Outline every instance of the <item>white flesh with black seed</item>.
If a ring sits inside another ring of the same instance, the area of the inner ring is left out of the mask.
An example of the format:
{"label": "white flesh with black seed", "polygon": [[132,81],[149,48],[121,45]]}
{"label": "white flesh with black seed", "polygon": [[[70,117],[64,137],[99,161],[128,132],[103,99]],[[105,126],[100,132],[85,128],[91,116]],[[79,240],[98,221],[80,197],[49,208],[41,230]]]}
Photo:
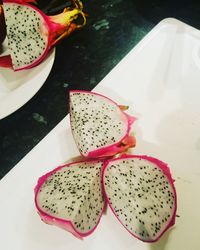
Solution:
{"label": "white flesh with black seed", "polygon": [[45,22],[43,18],[40,13],[29,7],[15,3],[5,2],[3,5],[5,18],[7,29],[8,47],[11,57],[14,69],[18,69],[29,66],[39,59],[43,54],[47,47],[48,41],[48,30],[46,29],[44,24]]}
{"label": "white flesh with black seed", "polygon": [[70,94],[70,112],[71,126],[74,137],[75,140],[80,152],[85,156],[87,156],[89,152],[112,145],[120,141],[126,135],[128,127],[128,121],[126,117],[118,107],[118,106],[107,98],[97,94],[89,92],[79,91],[81,92],[72,91]]}
{"label": "white flesh with black seed", "polygon": [[115,214],[121,222],[131,234],[144,241],[155,241],[164,231],[174,215],[176,205],[174,189],[166,176],[160,168],[156,164],[140,158],[129,158],[125,159],[120,159],[115,161],[111,161],[107,166],[104,173],[104,184],[105,192],[111,207]]}
{"label": "white flesh with black seed", "polygon": [[57,171],[47,178],[43,185],[40,188],[37,194],[36,201],[39,209],[47,214],[51,216],[59,219],[72,221],[74,226],[77,231],[82,233],[86,233],[94,228],[98,222],[104,206],[104,198],[103,200],[101,181],[100,175],[102,164],[102,162],[82,162],[73,164],[69,166],[64,167]]}

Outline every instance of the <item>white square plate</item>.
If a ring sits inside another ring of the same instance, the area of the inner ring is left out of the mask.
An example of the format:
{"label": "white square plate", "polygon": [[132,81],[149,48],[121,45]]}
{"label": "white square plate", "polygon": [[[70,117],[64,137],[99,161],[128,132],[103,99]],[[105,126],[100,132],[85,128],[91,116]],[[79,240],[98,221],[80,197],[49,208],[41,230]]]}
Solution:
{"label": "white square plate", "polygon": [[0,245],[2,250],[89,250],[93,249],[98,250],[131,250],[135,249],[140,250],[200,250],[200,215],[199,211],[200,201],[200,83],[200,32],[193,28],[175,19],[165,19],[154,28],[97,86],[94,91],[104,94],[121,104],[126,104],[130,106],[129,113],[137,115],[139,119],[133,128],[137,139],[137,145],[133,152],[139,154],[146,154],[159,158],[168,163],[176,180],[175,184],[177,189],[178,201],[178,215],[175,226],[162,237],[159,242],[151,244],[141,242],[130,235],[121,225],[109,210],[102,218],[95,232],[82,241],[75,238],[67,232],[58,228],[41,223],[34,206],[34,195],[33,190],[39,176],[73,157],[79,155],[71,134],[69,123],[69,115],[64,119],[23,159],[0,181],[0,219],[1,223],[0,232]]}

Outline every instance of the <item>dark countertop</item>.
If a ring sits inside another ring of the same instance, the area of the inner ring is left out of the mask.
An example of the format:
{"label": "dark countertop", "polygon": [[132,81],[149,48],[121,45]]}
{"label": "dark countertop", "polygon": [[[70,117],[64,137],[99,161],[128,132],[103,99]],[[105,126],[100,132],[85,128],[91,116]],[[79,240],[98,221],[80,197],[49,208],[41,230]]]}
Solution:
{"label": "dark countertop", "polygon": [[197,28],[200,28],[200,1],[175,1],[127,0],[101,0],[83,1],[85,12],[89,14],[86,27],[79,31],[74,33],[57,46],[56,54],[56,58],[51,72],[45,83],[35,96],[21,108],[14,113],[0,121],[0,179],[18,162],[51,130],[68,114],[68,91],[71,89],[77,89],[92,90],[99,82],[158,22],[167,17],[174,17],[187,23]]}

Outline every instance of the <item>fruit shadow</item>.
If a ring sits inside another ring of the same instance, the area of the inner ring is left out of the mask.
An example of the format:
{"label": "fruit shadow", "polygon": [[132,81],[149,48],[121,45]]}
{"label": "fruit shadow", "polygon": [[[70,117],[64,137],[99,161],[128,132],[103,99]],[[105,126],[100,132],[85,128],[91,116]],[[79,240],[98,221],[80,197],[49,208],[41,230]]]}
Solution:
{"label": "fruit shadow", "polygon": [[172,229],[171,229],[166,232],[165,233],[157,242],[153,243],[152,242],[149,248],[149,250],[163,250],[167,249],[167,244],[170,237],[170,235],[174,229],[173,227]]}
{"label": "fruit shadow", "polygon": [[49,250],[70,249],[68,250],[75,249],[87,250],[100,249],[95,244],[101,244],[101,234],[99,237],[98,231],[99,225],[92,235],[86,237],[82,240],[78,239],[70,233],[62,229],[55,226],[45,224],[39,217],[39,216],[35,210],[30,209],[28,218],[32,218],[26,222],[26,226],[23,230],[24,232],[24,236],[20,243],[21,249],[36,250],[34,249],[40,250],[44,250],[48,249]]}
{"label": "fruit shadow", "polygon": [[48,225],[41,221],[41,220],[37,212],[32,209],[28,217],[31,220],[27,221],[26,230],[24,233],[24,238],[21,242],[22,249],[30,249],[28,250],[36,249],[47,249],[51,250],[56,249],[61,249],[61,247],[71,240],[73,240],[73,236],[69,233],[54,226]]}

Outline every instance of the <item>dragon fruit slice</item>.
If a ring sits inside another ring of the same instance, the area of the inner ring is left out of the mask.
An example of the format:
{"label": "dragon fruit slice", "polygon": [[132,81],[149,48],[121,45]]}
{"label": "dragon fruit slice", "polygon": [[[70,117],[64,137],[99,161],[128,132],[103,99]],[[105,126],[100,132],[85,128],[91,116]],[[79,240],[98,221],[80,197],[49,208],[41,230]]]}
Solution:
{"label": "dragon fruit slice", "polygon": [[102,95],[93,92],[74,90],[70,92],[70,113],[71,127],[74,138],[78,148],[81,154],[85,157],[91,158],[95,158],[111,156],[124,151],[131,147],[135,146],[135,140],[134,136],[129,135],[131,128],[131,126],[136,119],[136,118],[126,114],[123,110],[125,109],[125,106],[119,106],[114,102],[108,98]]}
{"label": "dragon fruit slice", "polygon": [[176,213],[176,193],[174,185],[174,181],[171,176],[170,171],[167,165],[159,160],[148,156],[124,155],[122,157],[110,160],[105,164],[103,172],[103,184],[107,200],[112,210],[118,219],[131,234],[142,241],[149,242],[153,242],[159,239],[168,228],[174,225]]}
{"label": "dragon fruit slice", "polygon": [[80,239],[92,233],[98,224],[104,209],[105,203],[102,193],[101,177],[100,177],[102,165],[103,165],[102,161],[80,161],[61,166],[39,178],[38,182],[35,188],[35,201],[36,207],[41,218],[45,223],[57,226],[70,232],[75,236]]}
{"label": "dragon fruit slice", "polygon": [[[4,12],[7,30],[8,46],[9,52],[9,56],[0,57],[0,66],[13,68],[15,71],[25,69],[31,68],[39,64],[45,57],[50,49],[62,38],[67,36],[76,29],[82,27],[85,23],[85,15],[82,11],[82,3],[78,0],[74,0],[75,8],[67,8],[60,14],[53,16],[46,16],[43,12],[33,5],[26,2],[35,2],[32,0],[4,0],[3,5]],[[78,16],[82,16],[84,24],[78,25],[73,22]],[[7,65],[5,63],[7,59]]]}

